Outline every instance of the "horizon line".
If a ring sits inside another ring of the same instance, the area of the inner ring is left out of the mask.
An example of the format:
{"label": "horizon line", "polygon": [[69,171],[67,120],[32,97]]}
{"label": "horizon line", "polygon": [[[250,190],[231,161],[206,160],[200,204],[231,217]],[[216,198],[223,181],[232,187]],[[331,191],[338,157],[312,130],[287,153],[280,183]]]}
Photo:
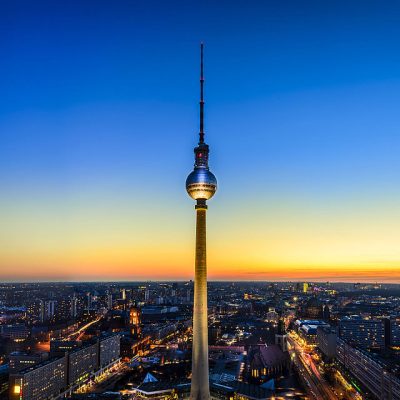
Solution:
{"label": "horizon line", "polygon": [[[190,282],[194,282],[194,279],[153,279],[155,280],[150,279],[146,280],[64,280],[32,280],[0,281],[0,285],[3,284],[45,284],[54,283],[65,284],[72,283],[70,284],[79,283],[151,283]],[[378,281],[359,281],[331,280],[300,279],[292,280],[246,280],[242,279],[236,280],[222,279],[220,280],[208,279],[208,282],[217,283],[250,283],[254,282],[261,283],[297,283],[301,282],[314,283],[345,284],[375,284],[396,285],[400,285],[400,281],[396,282]]]}

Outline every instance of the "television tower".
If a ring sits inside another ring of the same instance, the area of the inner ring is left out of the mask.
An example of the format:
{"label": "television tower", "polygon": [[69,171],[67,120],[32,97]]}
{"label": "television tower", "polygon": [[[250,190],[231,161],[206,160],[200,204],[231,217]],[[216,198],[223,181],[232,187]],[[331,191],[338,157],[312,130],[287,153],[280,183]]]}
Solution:
{"label": "television tower", "polygon": [[204,84],[203,67],[203,43],[201,43],[200,94],[200,129],[198,146],[194,148],[195,160],[194,169],[187,178],[186,183],[186,189],[190,197],[196,201],[195,209],[196,211],[196,236],[195,269],[193,323],[192,364],[192,372],[190,400],[210,400],[209,379],[208,348],[208,320],[207,297],[207,277],[206,254],[206,212],[207,208],[206,201],[212,197],[215,193],[217,188],[217,181],[214,175],[210,171],[208,165],[209,147],[204,141],[204,107],[203,88]]}

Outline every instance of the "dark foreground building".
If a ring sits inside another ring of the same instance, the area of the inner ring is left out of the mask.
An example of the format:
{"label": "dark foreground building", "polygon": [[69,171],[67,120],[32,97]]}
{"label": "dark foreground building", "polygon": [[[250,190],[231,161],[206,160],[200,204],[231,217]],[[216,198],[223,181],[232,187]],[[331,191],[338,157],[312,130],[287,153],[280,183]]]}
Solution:
{"label": "dark foreground building", "polygon": [[15,373],[10,374],[10,400],[41,400],[61,398],[66,394],[75,390],[98,373],[119,361],[120,347],[120,334],[113,334],[111,335],[105,335],[93,342],[85,344],[66,353],[62,356],[55,357]]}

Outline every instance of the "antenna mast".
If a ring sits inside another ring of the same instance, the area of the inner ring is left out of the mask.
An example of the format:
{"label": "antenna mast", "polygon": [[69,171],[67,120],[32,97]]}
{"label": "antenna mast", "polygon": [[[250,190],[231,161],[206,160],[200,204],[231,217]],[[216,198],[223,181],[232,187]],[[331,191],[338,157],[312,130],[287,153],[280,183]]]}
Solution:
{"label": "antenna mast", "polygon": [[199,144],[203,144],[204,142],[204,100],[203,95],[204,85],[203,64],[203,48],[204,46],[202,42],[200,46],[201,51],[201,55],[200,76],[200,125],[199,140]]}

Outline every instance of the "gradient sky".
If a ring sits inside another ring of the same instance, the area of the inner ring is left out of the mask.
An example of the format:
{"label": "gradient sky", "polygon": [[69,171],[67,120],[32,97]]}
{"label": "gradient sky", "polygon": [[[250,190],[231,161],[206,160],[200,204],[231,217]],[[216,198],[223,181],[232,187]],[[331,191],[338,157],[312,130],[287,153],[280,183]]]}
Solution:
{"label": "gradient sky", "polygon": [[210,279],[337,280],[400,282],[400,3],[392,1],[151,1],[6,1],[0,7],[0,280],[98,280],[187,279],[193,277],[195,206],[185,193],[184,182],[193,165],[193,151],[198,130],[199,41],[205,41],[206,140],[211,146],[210,164],[219,181],[219,189],[208,211],[208,261]]}

